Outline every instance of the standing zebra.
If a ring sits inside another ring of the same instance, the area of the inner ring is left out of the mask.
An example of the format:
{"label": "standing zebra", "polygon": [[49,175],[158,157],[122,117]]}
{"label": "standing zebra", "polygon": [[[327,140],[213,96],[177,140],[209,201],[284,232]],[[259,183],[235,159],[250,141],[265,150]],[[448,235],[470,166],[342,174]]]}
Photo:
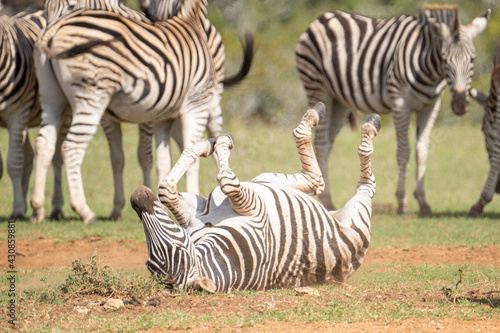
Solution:
{"label": "standing zebra", "polygon": [[[9,218],[13,220],[24,219],[27,207],[27,194],[30,177],[33,165],[33,153],[28,134],[28,127],[38,126],[40,122],[40,104],[38,103],[37,84],[34,67],[33,54],[33,47],[41,32],[46,27],[46,18],[43,11],[23,12],[12,17],[0,16],[0,62],[2,66],[0,73],[0,126],[7,127],[9,134],[9,149],[7,159],[7,169],[12,182],[14,195],[13,210]],[[62,160],[59,152],[57,152],[53,161],[54,173],[54,190],[52,202],[53,206],[51,217],[56,218],[62,217],[63,196],[61,186],[61,174]]]}
{"label": "standing zebra", "polygon": [[[317,125],[325,107],[319,104],[313,109],[308,110],[293,133],[302,166],[301,172],[293,175],[274,173],[263,174],[248,182],[240,182],[228,165],[230,150],[234,144],[231,136],[225,132],[214,140],[204,140],[183,151],[179,161],[160,185],[158,200],[148,188],[138,187],[131,197],[131,204],[143,223],[149,256],[146,264],[151,273],[167,276],[182,290],[191,287],[212,292],[251,289],[259,290],[345,281],[359,268],[363,261],[370,241],[371,200],[375,192],[375,179],[371,171],[370,160],[373,150],[372,142],[380,127],[380,116],[373,114],[362,127],[362,140],[358,152],[360,158],[361,172],[354,197],[341,210],[330,212],[311,196],[322,191],[324,184],[311,144],[311,128]],[[220,185],[206,199],[190,193],[178,194],[176,186],[182,174],[201,157],[206,157],[212,153],[215,157],[219,169],[217,179]],[[173,213],[180,225],[175,224],[163,209],[162,204],[166,205]]]}
{"label": "standing zebra", "polygon": [[416,153],[416,181],[414,194],[420,206],[420,214],[431,214],[431,209],[425,200],[424,179],[431,131],[439,110],[442,93],[448,83],[451,92],[453,112],[458,115],[466,114],[468,107],[468,93],[473,72],[473,60],[475,56],[473,38],[485,28],[490,11],[465,26],[460,24],[457,6],[430,5],[423,8],[417,17],[402,16],[386,20],[380,20],[342,12],[326,13],[314,21],[306,32],[302,34],[296,47],[296,59],[298,72],[305,88],[309,104],[313,105],[322,100],[326,105],[326,117],[317,129],[315,142],[316,152],[326,185],[325,192],[319,197],[328,209],[333,209],[328,180],[328,158],[335,138],[340,130],[349,111],[360,110],[365,112],[392,113],[397,136],[397,158],[399,174],[396,196],[399,204],[398,213],[409,212],[405,188],[406,168],[409,158],[408,128],[412,111],[416,113],[417,128]]}
{"label": "standing zebra", "polygon": [[500,44],[499,42],[493,61],[494,68],[491,77],[491,83],[489,96],[485,96],[483,93],[479,92],[475,89],[471,89],[470,93],[472,98],[482,105],[485,111],[482,126],[482,130],[484,135],[486,148],[489,156],[490,168],[485,184],[479,199],[470,209],[469,215],[476,217],[483,215],[484,206],[491,201],[495,192],[500,194],[500,102],[499,98],[500,92]]}
{"label": "standing zebra", "polygon": [[[145,21],[127,17],[111,11],[83,10],[72,12],[48,27],[35,50],[38,79],[46,83],[40,91],[43,114],[45,114],[36,143],[37,154],[43,158],[37,158],[35,186],[45,178],[47,162],[54,150],[54,140],[63,107],[68,100],[73,113],[72,123],[67,136],[62,145],[62,152],[67,174],[71,206],[85,223],[95,219],[95,215],[86,203],[81,176],[81,165],[87,145],[95,133],[100,120],[107,109],[114,118],[124,121],[143,123],[153,121],[158,160],[165,160],[167,140],[171,121],[180,117],[182,125],[183,146],[187,147],[201,138],[207,124],[208,114],[218,107],[220,99],[216,71],[201,22],[206,13],[206,1],[185,1],[177,15],[163,21],[152,24]],[[38,186],[33,190],[32,205],[35,213],[43,204],[43,186]],[[198,189],[198,165],[190,170],[190,177],[186,178],[186,187]],[[62,89],[64,96],[53,93]]]}

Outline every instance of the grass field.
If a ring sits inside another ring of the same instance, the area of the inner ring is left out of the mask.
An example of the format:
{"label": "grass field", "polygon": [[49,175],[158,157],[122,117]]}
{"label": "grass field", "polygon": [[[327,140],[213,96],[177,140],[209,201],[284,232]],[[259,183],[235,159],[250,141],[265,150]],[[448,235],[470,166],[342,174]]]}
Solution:
{"label": "grass field", "polygon": [[[376,140],[372,166],[377,182],[377,192],[373,201],[375,210],[372,220],[372,240],[365,265],[343,286],[318,286],[319,296],[298,296],[293,290],[274,290],[266,292],[237,292],[213,295],[180,293],[172,295],[157,294],[162,303],[159,307],[131,306],[116,310],[89,307],[107,298],[94,295],[68,297],[59,291],[59,286],[76,273],[67,265],[50,265],[44,268],[18,267],[18,328],[23,331],[129,331],[178,329],[200,331],[206,330],[311,331],[381,329],[424,331],[428,329],[485,327],[482,332],[499,327],[500,279],[498,264],[500,237],[500,198],[496,197],[486,208],[485,218],[467,219],[468,210],[479,196],[489,167],[479,126],[472,126],[467,116],[439,126],[433,131],[426,181],[427,197],[435,215],[423,219],[417,215],[418,205],[413,198],[414,158],[408,167],[407,187],[412,214],[397,216],[395,193],[397,175],[395,134],[389,117],[383,119],[383,128]],[[98,252],[107,244],[121,251],[138,248],[145,252],[145,239],[142,225],[128,203],[129,195],[142,181],[136,156],[137,126],[123,125],[125,133],[126,165],[124,177],[127,202],[122,221],[112,222],[105,219],[111,210],[113,187],[108,148],[102,132],[98,133],[87,150],[83,168],[83,176],[88,203],[101,219],[95,224],[83,225],[69,208],[66,189],[65,220],[36,224],[17,221],[15,231],[19,246],[51,240],[55,249],[68,249],[98,239]],[[293,173],[299,170],[300,165],[291,134],[291,128],[246,125],[233,120],[224,127],[236,138],[230,161],[231,167],[241,180],[248,180],[266,171]],[[342,206],[354,192],[359,166],[356,150],[360,135],[345,128],[339,135],[330,164],[334,200],[337,206]],[[0,183],[0,231],[2,270],[4,278],[8,276],[6,262],[7,217],[11,210],[12,192],[10,181],[5,171]],[[137,286],[150,288],[146,268],[111,267],[109,273],[134,286],[136,291],[117,293],[125,298],[137,295]],[[210,158],[201,162],[201,193],[206,196],[215,185],[216,167]],[[9,297],[2,281],[0,301],[2,308],[2,323],[6,318]],[[0,131],[0,148],[5,162],[7,151],[7,133]],[[46,190],[46,211],[50,212],[51,179]],[[83,315],[75,310],[80,305],[90,309],[89,314]],[[71,259],[89,259],[83,252],[77,251]],[[481,251],[489,251],[492,261],[481,259]],[[416,253],[426,252],[426,258],[418,260]],[[464,259],[447,260],[464,252]],[[25,248],[17,248],[20,252],[29,253]],[[410,259],[401,260],[408,253]]]}

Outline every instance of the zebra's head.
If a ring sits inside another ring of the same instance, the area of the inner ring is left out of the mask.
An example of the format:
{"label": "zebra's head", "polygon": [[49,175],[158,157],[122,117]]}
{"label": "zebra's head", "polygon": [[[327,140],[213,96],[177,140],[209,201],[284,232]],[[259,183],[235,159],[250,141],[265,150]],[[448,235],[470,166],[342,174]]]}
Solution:
{"label": "zebra's head", "polygon": [[429,25],[431,33],[438,38],[440,47],[441,67],[452,96],[452,109],[455,114],[460,115],[467,113],[469,106],[469,92],[473,74],[473,63],[476,53],[473,40],[479,33],[485,29],[491,11],[489,10],[484,14],[476,18],[468,25],[462,25],[458,22],[453,28],[446,24],[435,19],[429,19]]}
{"label": "zebra's head", "polygon": [[184,16],[192,14],[197,8],[205,8],[205,12],[207,0],[140,0],[140,9],[150,20],[155,21],[163,21],[178,15]]}
{"label": "zebra's head", "polygon": [[43,9],[46,11],[47,15],[48,22],[52,22],[53,20],[58,18],[64,15],[73,10],[85,8],[92,9],[104,9],[106,4],[119,6],[122,2],[122,0],[98,0],[100,1],[92,0],[43,0]]}
{"label": "zebra's head", "polygon": [[215,285],[211,280],[200,276],[196,265],[195,246],[191,240],[186,230],[173,222],[168,213],[163,210],[161,203],[150,189],[144,186],[140,186],[133,193],[130,200],[132,206],[142,221],[146,237],[148,252],[148,256],[147,267],[152,274],[163,276],[174,283],[180,289],[186,289],[191,288],[199,290],[203,289],[211,292],[215,292]]}

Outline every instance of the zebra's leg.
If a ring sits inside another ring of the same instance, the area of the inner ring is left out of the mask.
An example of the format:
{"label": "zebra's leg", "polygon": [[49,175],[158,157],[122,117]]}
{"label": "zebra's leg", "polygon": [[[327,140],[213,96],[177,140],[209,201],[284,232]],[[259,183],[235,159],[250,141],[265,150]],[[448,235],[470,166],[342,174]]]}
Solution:
{"label": "zebra's leg", "polygon": [[349,246],[351,250],[345,252],[352,254],[347,258],[341,258],[346,262],[342,264],[343,269],[334,277],[338,281],[344,281],[361,265],[363,261],[370,242],[371,222],[371,216],[372,210],[371,201],[376,190],[375,178],[371,169],[371,157],[373,153],[373,141],[381,127],[380,115],[375,114],[371,114],[362,126],[361,135],[361,142],[358,148],[358,155],[360,159],[360,175],[356,189],[356,193],[340,210],[329,212],[340,227],[339,232],[344,235],[341,238],[349,240]]}
{"label": "zebra's leg", "polygon": [[332,202],[330,188],[328,165],[329,157],[336,137],[340,131],[344,123],[349,112],[349,109],[341,103],[330,96],[325,96],[325,115],[316,129],[316,136],[314,142],[314,146],[316,150],[316,154],[325,185],[323,193],[319,195],[319,199],[328,210],[334,210],[335,208]]}
{"label": "zebra's leg", "polygon": [[171,129],[174,121],[168,121],[168,122],[160,124],[153,125],[153,131],[155,139],[156,147],[156,170],[159,183],[167,176],[171,169],[171,158],[170,141]]}
{"label": "zebra's leg", "polygon": [[431,215],[432,211],[425,199],[425,193],[424,184],[426,165],[427,164],[429,148],[431,132],[440,108],[440,100],[439,98],[431,108],[418,112],[416,117],[417,125],[416,134],[417,132],[416,145],[416,177],[414,195],[418,202],[420,207],[420,215]]}
{"label": "zebra's leg", "polygon": [[58,134],[55,153],[52,162],[54,178],[54,189],[52,197],[52,211],[50,215],[50,220],[59,220],[64,218],[63,208],[64,200],[62,189],[62,173],[63,161],[61,151],[61,146],[69,130],[71,123],[71,116],[72,118],[71,110],[67,109],[66,110],[63,116],[63,120]]}
{"label": "zebra's leg", "polygon": [[196,194],[190,193],[179,193],[177,189],[177,184],[182,176],[185,174],[188,169],[198,162],[199,157],[209,157],[213,152],[214,139],[209,140],[202,140],[197,142],[193,145],[183,151],[178,161],[166,177],[161,181],[158,192],[159,199],[172,213],[180,225],[185,228],[198,228],[203,226],[204,224],[196,218],[197,213],[204,209],[206,204],[206,200]]}
{"label": "zebra's leg", "polygon": [[[73,96],[69,97],[73,114],[71,125],[68,133],[61,147],[62,155],[66,171],[70,202],[71,207],[80,217],[85,224],[97,221],[95,213],[90,208],[87,203],[84,190],[81,169],[86,149],[89,143],[97,131],[99,124],[109,102],[109,96],[101,96],[97,93],[90,92],[88,96],[99,96],[99,101],[95,100]],[[65,92],[68,94],[72,92]]]}
{"label": "zebra's leg", "polygon": [[229,199],[232,207],[236,213],[245,216],[255,216],[264,211],[265,203],[252,189],[244,183],[241,183],[229,166],[228,159],[229,161],[230,151],[234,145],[233,137],[228,133],[221,133],[216,139],[214,150],[214,155],[218,168],[217,180],[221,190]]}
{"label": "zebra's leg", "polygon": [[268,182],[281,183],[294,188],[311,195],[322,193],[325,185],[322,176],[321,171],[315,156],[311,143],[311,133],[312,127],[317,126],[325,111],[323,103],[318,103],[313,109],[309,109],[303,117],[299,125],[294,129],[293,134],[296,145],[301,162],[302,168],[301,172],[294,175],[290,175],[279,173],[264,173],[251,180],[257,182]]}
{"label": "zebra's leg", "polygon": [[214,138],[216,137],[222,132],[223,122],[221,107],[217,106],[216,108],[211,108],[207,125],[208,138]]}
{"label": "zebra's leg", "polygon": [[121,212],[124,206],[125,198],[124,199],[123,177],[124,163],[125,165],[122,143],[122,132],[120,123],[109,118],[104,115],[101,120],[100,123],[107,138],[109,149],[114,182],[114,192],[113,209],[109,217],[110,220],[121,220]]}
{"label": "zebra's leg", "polygon": [[409,213],[407,198],[405,187],[406,174],[406,170],[410,155],[410,149],[408,139],[408,129],[410,121],[411,112],[404,110],[403,106],[404,100],[399,98],[395,104],[396,108],[392,113],[397,139],[397,162],[399,171],[398,176],[398,184],[396,192],[396,196],[398,201],[398,214],[405,214]]}
{"label": "zebra's leg", "polygon": [[45,83],[39,86],[40,102],[42,110],[42,121],[40,126],[39,133],[35,141],[35,150],[37,158],[35,164],[35,179],[32,192],[31,203],[33,214],[30,221],[37,222],[42,222],[45,218],[45,210],[44,206],[45,198],[45,189],[47,173],[55,152],[58,132],[67,103],[66,98],[61,90],[57,80],[53,73],[51,65],[47,55],[36,47],[34,49],[34,57],[37,77],[39,81]]}
{"label": "zebra's leg", "polygon": [[25,146],[27,137],[27,130],[29,110],[21,110],[13,116],[7,115],[6,122],[9,135],[9,148],[7,158],[7,171],[12,182],[14,198],[13,206],[13,210],[9,218],[11,220],[24,220],[27,207],[26,198],[24,190],[26,183],[25,179],[27,163],[31,163],[27,159]]}
{"label": "zebra's leg", "polygon": [[479,199],[471,208],[469,212],[469,216],[474,217],[479,217],[483,216],[484,212],[485,205],[489,203],[493,198],[494,192],[500,193],[500,136],[496,141],[494,145],[493,149],[491,153],[490,164],[490,169],[484,186]]}
{"label": "zebra's leg", "polygon": [[153,132],[153,125],[149,123],[139,124],[139,141],[137,153],[139,163],[141,167],[143,175],[143,183],[146,187],[151,188],[152,186],[151,177],[151,173],[153,162],[152,148]]}
{"label": "zebra's leg", "polygon": [[22,188],[23,198],[27,198],[29,184],[31,173],[33,169],[33,164],[34,152],[31,146],[28,130],[25,131],[25,137],[23,141],[24,157],[24,162],[22,180]]}
{"label": "zebra's leg", "polygon": [[[189,112],[185,112],[181,117],[183,147],[190,147],[198,141],[201,140],[206,129],[209,114],[208,110],[197,110]],[[195,194],[199,194],[199,161],[197,160],[186,172],[185,181],[186,179],[186,192]]]}

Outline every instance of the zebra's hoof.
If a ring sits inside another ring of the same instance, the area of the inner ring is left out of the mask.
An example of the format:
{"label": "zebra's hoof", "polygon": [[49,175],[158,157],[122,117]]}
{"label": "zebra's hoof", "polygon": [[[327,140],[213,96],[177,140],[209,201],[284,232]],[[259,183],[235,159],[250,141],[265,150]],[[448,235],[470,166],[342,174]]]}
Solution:
{"label": "zebra's hoof", "polygon": [[220,145],[222,144],[227,145],[228,148],[231,149],[234,147],[234,138],[230,133],[226,132],[224,132],[217,136],[215,145],[219,146]]}
{"label": "zebra's hoof", "polygon": [[322,119],[325,113],[325,106],[322,102],[318,102],[314,107],[313,109],[317,112],[320,120]]}
{"label": "zebra's hoof", "polygon": [[366,120],[365,123],[369,123],[369,124],[373,125],[377,132],[379,132],[381,128],[381,119],[379,115],[375,113],[371,114],[370,114]]}

